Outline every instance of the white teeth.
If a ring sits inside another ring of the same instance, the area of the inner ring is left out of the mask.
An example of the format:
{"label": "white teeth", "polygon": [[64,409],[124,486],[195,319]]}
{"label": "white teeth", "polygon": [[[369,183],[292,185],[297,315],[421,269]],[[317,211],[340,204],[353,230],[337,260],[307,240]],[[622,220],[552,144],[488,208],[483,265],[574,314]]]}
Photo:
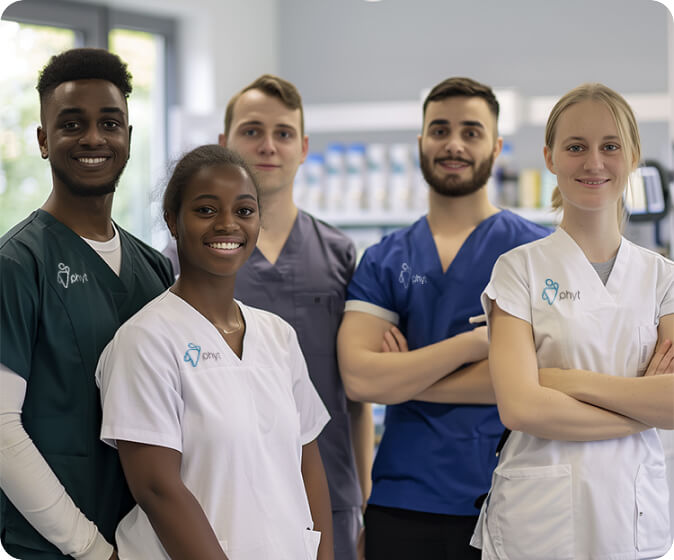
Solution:
{"label": "white teeth", "polygon": [[88,158],[90,157],[81,157],[83,158],[78,158],[79,163],[90,164],[97,164],[102,163],[106,161],[106,158],[102,157]]}
{"label": "white teeth", "polygon": [[222,243],[209,243],[208,246],[213,248],[231,250],[236,249],[242,245],[239,243],[228,242],[224,242]]}
{"label": "white teeth", "polygon": [[596,181],[589,181],[585,180],[587,181],[583,181],[583,183],[591,185],[598,185],[604,183],[604,180]]}

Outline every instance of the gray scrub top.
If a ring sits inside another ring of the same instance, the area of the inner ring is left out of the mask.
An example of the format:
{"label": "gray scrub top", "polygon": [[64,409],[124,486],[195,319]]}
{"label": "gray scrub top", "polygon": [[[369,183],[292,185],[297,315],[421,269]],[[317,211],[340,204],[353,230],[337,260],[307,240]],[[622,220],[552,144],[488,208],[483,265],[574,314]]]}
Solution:
{"label": "gray scrub top", "polygon": [[350,239],[337,229],[300,210],[291,232],[275,264],[271,264],[257,248],[236,276],[235,297],[249,305],[270,311],[282,317],[296,330],[312,381],[332,417],[317,440],[326,472],[333,511],[360,506],[362,502],[351,439],[346,396],[338,368],[336,350],[336,336],[343,312],[347,285],[352,275],[355,264],[355,249]]}

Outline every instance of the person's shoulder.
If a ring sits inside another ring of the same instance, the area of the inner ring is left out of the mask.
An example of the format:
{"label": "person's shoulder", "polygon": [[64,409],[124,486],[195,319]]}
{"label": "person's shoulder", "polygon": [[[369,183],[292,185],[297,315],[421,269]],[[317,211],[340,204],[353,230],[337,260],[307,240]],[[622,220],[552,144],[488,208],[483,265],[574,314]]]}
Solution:
{"label": "person's shoulder", "polygon": [[175,306],[170,298],[169,291],[166,290],[148,302],[119,327],[115,336],[118,338],[124,337],[133,340],[141,333],[158,333],[161,329],[162,325],[167,324],[175,323],[177,320],[175,316]]}
{"label": "person's shoulder", "polygon": [[270,311],[248,305],[237,299],[237,302],[244,312],[244,315],[248,318],[252,318],[255,322],[259,330],[266,335],[273,332],[279,334],[287,335],[289,333],[294,331],[293,327],[285,320],[278,315]]}
{"label": "person's shoulder", "polygon": [[501,226],[506,228],[514,234],[530,238],[531,240],[545,237],[552,233],[553,229],[547,226],[534,222],[519,215],[507,209],[504,209],[494,216]]}
{"label": "person's shoulder", "polygon": [[[669,258],[665,256],[653,249],[644,247],[633,242],[624,237],[621,242],[626,244],[629,250],[643,261],[659,268],[670,271],[674,270],[674,262]],[[633,262],[633,256],[630,256],[630,262]]]}
{"label": "person's shoulder", "polygon": [[160,267],[163,273],[167,274],[172,283],[173,278],[171,274],[172,270],[172,266],[170,260],[159,251],[115,223],[121,237],[125,242],[128,247],[133,247],[140,258],[152,264],[154,268]]}
{"label": "person's shoulder", "polygon": [[0,239],[0,259],[3,263],[0,267],[4,274],[9,274],[11,270],[15,270],[18,274],[30,274],[29,270],[35,272],[44,264],[45,255],[49,254],[50,248],[55,241],[49,231],[48,225],[39,219],[39,213],[35,211],[7,231]]}
{"label": "person's shoulder", "polygon": [[0,238],[0,254],[6,255],[10,255],[17,251],[21,252],[34,251],[41,247],[41,240],[44,234],[45,226],[38,218],[38,212],[35,211],[12,227],[4,234]]}
{"label": "person's shoulder", "polygon": [[337,227],[322,220],[303,210],[299,210],[299,214],[305,219],[309,221],[316,236],[333,248],[345,250],[350,249],[353,245],[351,238]]}
{"label": "person's shoulder", "polygon": [[383,252],[389,254],[393,251],[402,249],[408,247],[411,242],[413,243],[413,238],[418,234],[420,229],[428,229],[427,220],[425,215],[410,225],[392,231],[384,235],[380,240],[369,247],[367,251],[374,252]]}

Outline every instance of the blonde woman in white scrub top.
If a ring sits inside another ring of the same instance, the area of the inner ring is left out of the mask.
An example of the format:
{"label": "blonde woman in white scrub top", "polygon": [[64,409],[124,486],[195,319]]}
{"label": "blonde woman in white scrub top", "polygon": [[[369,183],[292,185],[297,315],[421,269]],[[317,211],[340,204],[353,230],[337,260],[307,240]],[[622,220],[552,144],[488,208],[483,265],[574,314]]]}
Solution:
{"label": "blonde woman in white scrub top", "polygon": [[632,110],[620,95],[601,84],[584,84],[564,95],[553,109],[546,127],[545,163],[559,181],[553,202],[564,211],[560,227],[550,236],[515,249],[499,258],[483,297],[491,336],[489,364],[501,419],[512,432],[503,449],[472,541],[485,559],[536,560],[626,560],[661,557],[671,546],[667,481],[663,452],[656,428],[674,429],[674,379],[672,342],[674,338],[674,264],[654,252],[638,247],[620,235],[624,211],[622,200],[630,174],[640,159],[639,133]]}

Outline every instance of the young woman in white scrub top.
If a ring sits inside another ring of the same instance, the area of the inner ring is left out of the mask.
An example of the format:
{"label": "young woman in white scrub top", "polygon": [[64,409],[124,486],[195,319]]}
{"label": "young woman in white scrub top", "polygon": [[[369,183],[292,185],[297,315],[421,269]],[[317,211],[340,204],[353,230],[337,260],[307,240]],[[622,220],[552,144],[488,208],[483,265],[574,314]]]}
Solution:
{"label": "young woman in white scrub top", "polygon": [[622,96],[600,84],[584,84],[564,95],[553,109],[546,127],[544,155],[547,168],[558,177],[554,205],[564,211],[559,228],[550,236],[515,249],[500,258],[482,297],[490,329],[489,363],[500,416],[511,433],[503,449],[472,541],[486,559],[537,560],[629,559],[661,557],[671,546],[667,487],[663,451],[655,427],[674,429],[674,377],[672,368],[674,329],[674,263],[621,237],[623,198],[630,175],[640,158],[639,135],[634,115]]}
{"label": "young woman in white scrub top", "polygon": [[174,170],[164,197],[164,218],[176,241],[182,271],[175,284],[125,323],[102,354],[97,373],[103,404],[102,439],[118,448],[124,471],[138,505],[121,521],[115,535],[121,560],[197,559],[262,560],[331,560],[333,556],[331,511],[328,490],[316,440],[329,417],[308,376],[294,330],[278,316],[245,305],[233,299],[235,274],[253,251],[261,224],[256,183],[247,166],[236,153],[216,145],[199,147],[183,157]]}

